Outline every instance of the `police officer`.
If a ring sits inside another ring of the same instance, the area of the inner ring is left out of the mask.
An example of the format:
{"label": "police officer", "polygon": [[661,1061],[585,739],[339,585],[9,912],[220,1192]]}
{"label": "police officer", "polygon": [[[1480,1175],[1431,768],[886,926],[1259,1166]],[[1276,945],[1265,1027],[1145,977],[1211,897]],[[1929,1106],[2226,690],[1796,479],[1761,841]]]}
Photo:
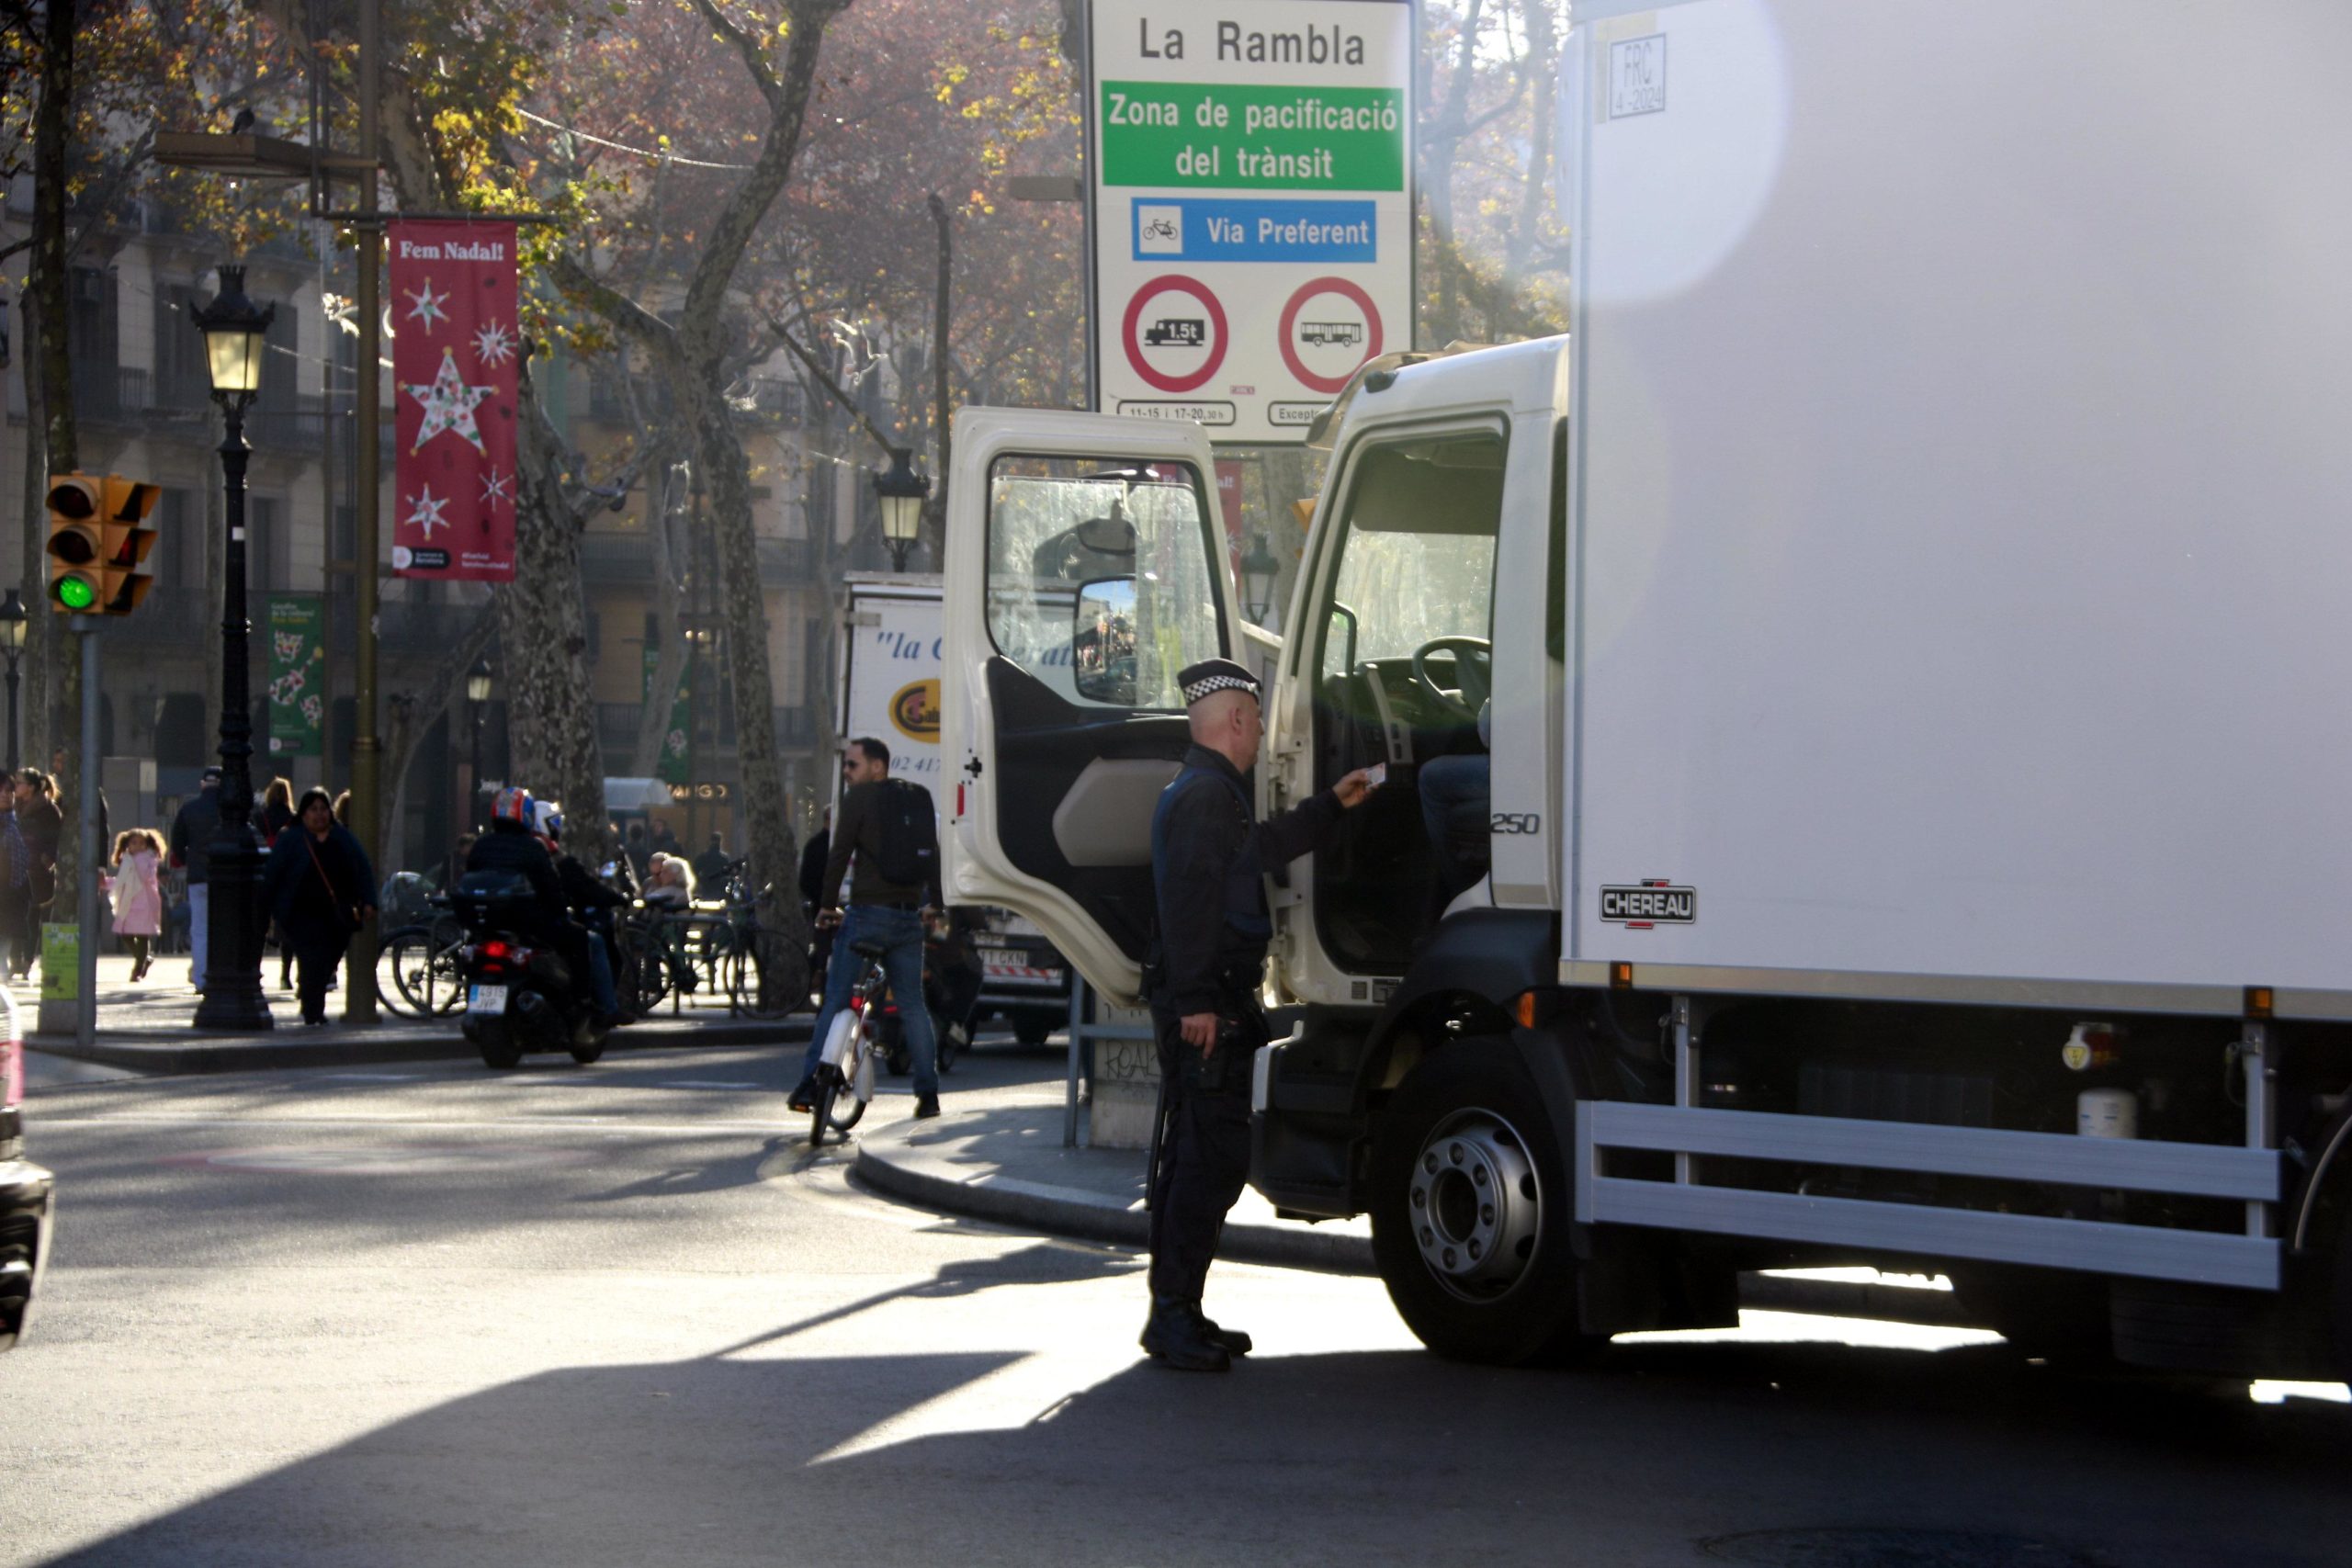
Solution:
{"label": "police officer", "polygon": [[1256,680],[1236,662],[1211,659],[1179,672],[1193,739],[1182,770],[1159,798],[1151,840],[1160,937],[1147,979],[1163,1079],[1163,1111],[1151,1191],[1151,1310],[1140,1345],[1163,1364],[1180,1370],[1222,1371],[1252,1347],[1247,1334],[1221,1328],[1201,1312],[1203,1289],[1223,1223],[1248,1179],[1251,1057],[1269,1035],[1258,998],[1270,929],[1261,875],[1316,847],[1344,810],[1363,801],[1373,785],[1362,769],[1288,812],[1258,824],[1243,774],[1256,762],[1262,728]]}

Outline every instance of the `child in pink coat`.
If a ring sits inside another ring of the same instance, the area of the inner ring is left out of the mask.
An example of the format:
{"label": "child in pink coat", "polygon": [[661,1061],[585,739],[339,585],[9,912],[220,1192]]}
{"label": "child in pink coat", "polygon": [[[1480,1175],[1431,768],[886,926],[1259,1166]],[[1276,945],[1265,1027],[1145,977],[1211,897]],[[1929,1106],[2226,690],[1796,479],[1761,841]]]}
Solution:
{"label": "child in pink coat", "polygon": [[130,829],[117,836],[112,856],[114,874],[109,880],[115,934],[126,941],[135,959],[131,980],[141,981],[152,964],[152,941],[162,930],[163,906],[159,879],[165,847],[159,834],[149,829]]}

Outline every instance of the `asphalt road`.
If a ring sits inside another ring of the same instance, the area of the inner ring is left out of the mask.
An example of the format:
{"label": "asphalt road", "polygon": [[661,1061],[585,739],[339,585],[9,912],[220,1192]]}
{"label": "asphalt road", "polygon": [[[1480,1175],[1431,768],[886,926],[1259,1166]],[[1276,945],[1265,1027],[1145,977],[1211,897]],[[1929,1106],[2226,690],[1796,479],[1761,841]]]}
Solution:
{"label": "asphalt road", "polygon": [[[1906,1565],[2319,1563],[2352,1562],[2352,1409],[2301,1400],[2262,1405],[2236,1387],[2056,1377],[1969,1333],[1756,1314],[1730,1337],[1620,1344],[1591,1370],[1512,1373],[1446,1365],[1414,1347],[1374,1282],[1284,1269],[1221,1267],[1209,1307],[1257,1334],[1261,1352],[1227,1379],[1169,1374],[1136,1356],[1144,1289],[1133,1254],[992,1229],[891,1204],[851,1186],[842,1152],[812,1156],[781,1118],[789,1068],[770,1053],[642,1052],[498,1077],[470,1066],[132,1081],[45,1062],[35,1069],[33,1153],[61,1173],[62,1238],[33,1340],[0,1361],[0,1563],[480,1564],[1457,1563]],[[1053,1057],[994,1049],[957,1068],[960,1078],[1055,1072]]]}

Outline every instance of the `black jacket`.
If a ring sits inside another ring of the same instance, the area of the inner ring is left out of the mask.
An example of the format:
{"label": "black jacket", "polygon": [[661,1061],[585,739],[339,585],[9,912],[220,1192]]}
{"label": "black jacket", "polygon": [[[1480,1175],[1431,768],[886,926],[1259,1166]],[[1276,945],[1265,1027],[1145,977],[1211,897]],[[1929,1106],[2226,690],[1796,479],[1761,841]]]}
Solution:
{"label": "black jacket", "polygon": [[821,907],[831,901],[825,896],[823,878],[830,855],[831,829],[821,829],[804,844],[800,858],[797,879],[804,904],[812,909]]}
{"label": "black jacket", "polygon": [[220,813],[218,785],[208,785],[181,805],[171,828],[168,847],[172,863],[186,866],[186,880],[188,886],[204,886],[208,881],[208,849],[218,829]]}
{"label": "black jacket", "polygon": [[1227,918],[1228,882],[1238,857],[1253,849],[1261,872],[1269,872],[1312,850],[1341,814],[1337,796],[1328,790],[1264,822],[1253,821],[1244,778],[1223,754],[1193,745],[1183,759],[1186,771],[1216,773],[1216,780],[1180,779],[1167,787],[1172,795],[1158,824],[1155,863],[1166,867],[1155,888],[1164,978],[1155,991],[1178,1015],[1219,1011],[1232,989],[1222,977],[1233,964],[1253,969],[1263,962],[1266,944],[1262,878],[1248,892],[1257,931],[1238,930]]}
{"label": "black jacket", "polygon": [[338,824],[332,824],[324,840],[314,839],[299,826],[281,835],[269,852],[264,872],[265,901],[282,930],[300,945],[315,949],[342,946],[354,931],[356,911],[377,907],[379,897],[372,867],[356,837]]}
{"label": "black jacket", "polygon": [[933,876],[926,886],[895,885],[882,874],[878,863],[882,849],[884,791],[896,788],[922,789],[910,782],[887,778],[850,787],[842,795],[825,868],[816,899],[820,909],[834,905],[843,874],[850,874],[854,855],[854,866],[848,902],[853,906],[941,906],[934,857]]}
{"label": "black jacket", "polygon": [[552,859],[542,841],[519,826],[503,820],[492,823],[491,830],[481,835],[468,853],[465,871],[516,871],[525,876],[551,919],[568,907],[563,886]]}

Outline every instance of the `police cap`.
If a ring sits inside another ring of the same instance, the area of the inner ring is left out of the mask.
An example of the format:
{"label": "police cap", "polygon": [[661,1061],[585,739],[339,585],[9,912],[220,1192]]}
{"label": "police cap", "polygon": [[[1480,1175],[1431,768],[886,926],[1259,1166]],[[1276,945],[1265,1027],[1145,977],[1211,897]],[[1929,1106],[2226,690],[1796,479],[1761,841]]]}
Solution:
{"label": "police cap", "polygon": [[1254,697],[1259,695],[1260,682],[1247,669],[1232,660],[1219,658],[1204,660],[1182,670],[1177,680],[1188,707],[1217,692],[1231,689],[1244,690]]}

